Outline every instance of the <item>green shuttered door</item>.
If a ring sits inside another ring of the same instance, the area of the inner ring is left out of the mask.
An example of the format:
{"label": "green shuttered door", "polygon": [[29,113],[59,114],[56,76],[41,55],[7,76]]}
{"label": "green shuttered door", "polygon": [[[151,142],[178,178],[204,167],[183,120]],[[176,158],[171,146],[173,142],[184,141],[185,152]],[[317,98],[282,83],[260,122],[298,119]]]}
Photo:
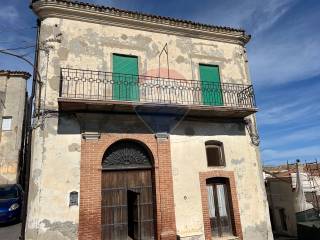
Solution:
{"label": "green shuttered door", "polygon": [[113,82],[114,80],[113,89],[113,100],[135,101],[139,101],[139,96],[138,73],[138,58],[134,56],[128,56],[116,54],[113,54]]}
{"label": "green shuttered door", "polygon": [[200,72],[200,76],[202,91],[202,100],[203,104],[208,105],[212,105],[216,106],[223,105],[223,98],[222,94],[220,81],[219,68],[218,66],[201,64],[199,66]]}

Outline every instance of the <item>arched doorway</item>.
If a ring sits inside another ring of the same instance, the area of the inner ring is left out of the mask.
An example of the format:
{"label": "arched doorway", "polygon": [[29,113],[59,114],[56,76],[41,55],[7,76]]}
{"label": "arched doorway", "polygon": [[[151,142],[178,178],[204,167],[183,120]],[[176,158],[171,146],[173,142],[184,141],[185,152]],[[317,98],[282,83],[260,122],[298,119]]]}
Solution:
{"label": "arched doorway", "polygon": [[132,239],[136,240],[149,239],[154,239],[155,232],[154,229],[154,212],[155,206],[152,176],[152,171],[153,159],[151,154],[147,148],[141,143],[133,140],[122,140],[111,145],[107,150],[104,155],[102,163],[102,199],[101,208],[102,240],[125,240]]}

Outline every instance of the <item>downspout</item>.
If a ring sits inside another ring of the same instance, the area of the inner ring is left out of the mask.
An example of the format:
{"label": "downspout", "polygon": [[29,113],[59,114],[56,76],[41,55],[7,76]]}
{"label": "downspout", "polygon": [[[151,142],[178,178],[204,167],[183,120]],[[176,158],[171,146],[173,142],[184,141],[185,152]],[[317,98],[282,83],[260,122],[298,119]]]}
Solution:
{"label": "downspout", "polygon": [[[26,150],[25,157],[26,161],[24,182],[25,180],[25,190],[23,206],[22,214],[22,218],[21,239],[24,240],[25,238],[25,233],[27,214],[28,205],[29,185],[30,175],[31,157],[32,143],[31,145],[33,129],[32,124],[32,117],[33,109],[35,108],[34,101],[36,89],[37,82],[40,81],[42,80],[38,79],[38,71],[39,49],[39,39],[41,24],[41,20],[37,18],[37,25],[36,44],[34,60],[33,76],[32,85],[32,91],[30,96],[28,100],[28,108],[26,128],[27,128],[26,145]],[[41,93],[41,86],[39,82],[39,90]],[[38,106],[40,108],[40,101]],[[39,97],[40,100],[40,96]]]}

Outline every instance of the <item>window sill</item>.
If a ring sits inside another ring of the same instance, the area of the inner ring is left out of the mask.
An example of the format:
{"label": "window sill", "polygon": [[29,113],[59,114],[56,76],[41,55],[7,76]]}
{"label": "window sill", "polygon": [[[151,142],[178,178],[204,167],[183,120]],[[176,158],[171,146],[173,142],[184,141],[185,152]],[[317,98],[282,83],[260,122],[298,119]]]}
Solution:
{"label": "window sill", "polygon": [[225,165],[219,165],[215,166],[206,166],[209,168],[224,168],[227,166]]}
{"label": "window sill", "polygon": [[238,240],[241,238],[234,236],[227,236],[223,237],[212,237],[212,240]]}

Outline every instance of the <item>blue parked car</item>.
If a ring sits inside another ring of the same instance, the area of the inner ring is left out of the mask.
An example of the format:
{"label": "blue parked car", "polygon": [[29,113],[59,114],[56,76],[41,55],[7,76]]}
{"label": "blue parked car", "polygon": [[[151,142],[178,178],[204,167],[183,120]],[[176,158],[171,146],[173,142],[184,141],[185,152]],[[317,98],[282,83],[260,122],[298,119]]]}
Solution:
{"label": "blue parked car", "polygon": [[20,221],[21,217],[21,213],[23,200],[23,191],[20,185],[16,184],[9,184],[5,185],[0,185],[0,223],[8,223],[16,221]]}

